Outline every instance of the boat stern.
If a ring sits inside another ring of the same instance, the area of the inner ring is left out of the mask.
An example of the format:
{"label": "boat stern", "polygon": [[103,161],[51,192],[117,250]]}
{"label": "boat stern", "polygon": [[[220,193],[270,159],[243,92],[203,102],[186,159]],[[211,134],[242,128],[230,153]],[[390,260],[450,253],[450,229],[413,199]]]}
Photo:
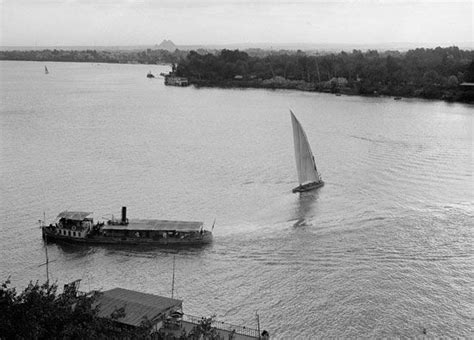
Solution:
{"label": "boat stern", "polygon": [[211,243],[213,239],[213,235],[211,231],[205,230],[204,229],[201,238],[202,243]]}

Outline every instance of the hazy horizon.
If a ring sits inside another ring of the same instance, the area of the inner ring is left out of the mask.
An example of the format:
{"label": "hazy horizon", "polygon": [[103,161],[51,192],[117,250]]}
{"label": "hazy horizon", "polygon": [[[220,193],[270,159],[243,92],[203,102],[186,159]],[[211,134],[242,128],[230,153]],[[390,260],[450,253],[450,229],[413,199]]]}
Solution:
{"label": "hazy horizon", "polygon": [[154,2],[147,0],[128,0],[108,1],[72,0],[65,2],[57,0],[22,0],[16,1],[0,0],[0,6],[2,10],[1,21],[0,45],[9,47],[44,46],[150,46],[159,44],[163,39],[172,40],[177,46],[267,45],[328,45],[362,45],[401,44],[435,46],[449,46],[472,43],[473,39],[472,21],[473,17],[473,4],[469,1],[415,1],[397,0],[387,1],[363,0],[357,2],[346,0],[332,2],[303,0],[294,2],[270,0],[253,1],[217,0],[166,0]]}
{"label": "hazy horizon", "polygon": [[[237,47],[252,48],[273,49],[289,47],[294,48],[307,48],[326,47],[330,48],[349,47],[362,47],[371,48],[379,46],[386,48],[392,47],[409,48],[426,48],[445,47],[456,46],[460,48],[474,48],[474,42],[456,42],[444,44],[436,43],[412,42],[386,42],[365,44],[363,43],[326,43],[308,42],[302,43],[294,42],[280,43],[258,42],[240,42],[220,44],[211,43],[207,44],[181,44],[173,42],[177,48],[216,48]],[[161,42],[157,42],[152,44],[130,45],[122,44],[124,45],[35,45],[0,45],[0,48],[23,48],[27,49],[42,48],[56,48],[60,47],[69,48],[77,48],[81,47],[94,48],[102,47],[107,48],[119,48],[158,47]],[[170,40],[165,38],[162,40]]]}

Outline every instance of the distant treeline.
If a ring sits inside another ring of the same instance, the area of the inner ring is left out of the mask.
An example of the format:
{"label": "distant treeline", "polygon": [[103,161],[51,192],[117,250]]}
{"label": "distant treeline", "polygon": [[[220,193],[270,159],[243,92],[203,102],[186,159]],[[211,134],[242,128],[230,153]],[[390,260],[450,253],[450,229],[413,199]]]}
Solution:
{"label": "distant treeline", "polygon": [[276,53],[262,57],[254,57],[245,52],[236,50],[223,50],[217,54],[202,54],[192,51],[185,58],[180,60],[176,68],[176,75],[188,77],[191,83],[204,86],[258,87],[273,88],[293,88],[302,90],[367,95],[383,95],[440,99],[471,102],[474,98],[472,91],[466,86],[458,86],[463,82],[474,82],[474,51],[461,50],[457,47],[441,48],[432,49],[420,48],[403,53],[395,51],[380,53],[372,49],[366,52],[355,50],[350,53],[342,52],[338,54],[308,55],[301,51]]}
{"label": "distant treeline", "polygon": [[176,50],[172,52],[160,49],[149,49],[141,51],[112,50],[81,50],[0,51],[0,60],[18,60],[84,62],[156,64],[163,63],[174,64],[176,75],[189,78],[190,83],[199,86],[278,88],[365,95],[381,95],[441,99],[453,101],[474,102],[474,90],[469,86],[459,86],[464,82],[474,82],[474,51],[461,50],[457,47],[437,48],[431,49],[419,48],[405,52],[391,51],[379,52],[375,50],[344,52],[337,54],[319,54],[315,52],[291,51],[287,50],[273,51],[254,49],[243,51],[225,49],[221,51],[211,50],[184,51]]}
{"label": "distant treeline", "polygon": [[48,49],[44,50],[26,50],[0,51],[0,60],[46,61],[79,62],[114,63],[128,63],[147,64],[174,63],[185,57],[188,52],[177,50],[173,52],[159,49],[157,50],[150,49],[137,51],[117,50],[59,50],[55,49],[51,50]]}

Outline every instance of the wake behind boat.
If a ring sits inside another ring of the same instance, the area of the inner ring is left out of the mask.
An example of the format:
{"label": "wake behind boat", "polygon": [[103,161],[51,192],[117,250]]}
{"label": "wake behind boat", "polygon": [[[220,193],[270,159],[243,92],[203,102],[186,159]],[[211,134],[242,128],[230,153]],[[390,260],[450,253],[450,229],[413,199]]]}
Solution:
{"label": "wake behind boat", "polygon": [[152,245],[198,245],[210,243],[212,240],[212,232],[203,229],[203,222],[158,220],[152,219],[134,219],[128,220],[126,213],[126,207],[123,206],[121,220],[112,219],[101,223],[94,223],[92,213],[88,212],[75,212],[65,211],[60,213],[57,217],[57,222],[46,226],[43,221],[42,227],[43,238],[46,240],[90,244]]}
{"label": "wake behind boat", "polygon": [[306,135],[300,123],[297,119],[292,111],[290,110],[293,131],[295,154],[295,156],[298,178],[300,185],[292,190],[292,193],[309,191],[323,186],[324,184],[320,174],[317,169],[312,151]]}

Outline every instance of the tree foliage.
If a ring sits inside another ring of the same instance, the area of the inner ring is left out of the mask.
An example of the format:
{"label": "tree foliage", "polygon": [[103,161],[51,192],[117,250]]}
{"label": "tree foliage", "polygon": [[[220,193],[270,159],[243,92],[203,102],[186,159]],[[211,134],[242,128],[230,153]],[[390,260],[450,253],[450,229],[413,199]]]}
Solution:
{"label": "tree foliage", "polygon": [[[111,319],[98,318],[98,306],[94,306],[94,302],[99,292],[88,294],[57,294],[57,284],[31,282],[19,295],[15,289],[10,287],[10,281],[6,280],[0,287],[0,338],[5,339],[92,339],[125,338],[144,339],[148,337],[151,324],[145,320],[139,328],[125,328]],[[123,316],[123,310],[115,310],[115,316]]]}
{"label": "tree foliage", "polygon": [[191,340],[197,340],[201,339],[208,340],[219,340],[220,338],[217,330],[212,325],[215,319],[215,315],[207,318],[203,317],[197,325],[187,334],[183,335],[182,339]]}
{"label": "tree foliage", "polygon": [[[178,62],[177,71],[178,75],[190,78],[190,82],[198,85],[285,88],[298,88],[298,89],[371,95],[376,94],[402,96],[417,96],[429,98],[441,98],[447,95],[456,95],[455,88],[459,82],[474,80],[474,51],[464,51],[456,47],[440,48],[431,49],[420,48],[403,53],[396,51],[379,52],[375,50],[362,51],[354,50],[350,53],[342,52],[338,54],[310,55],[303,52],[280,51],[263,57],[251,56],[247,52],[224,50],[216,54],[207,53],[203,54],[192,51]],[[343,83],[339,79],[346,79]]]}
{"label": "tree foliage", "polygon": [[42,61],[82,62],[107,63],[128,63],[145,64],[172,63],[177,61],[188,53],[176,49],[173,53],[166,50],[157,50],[149,49],[141,51],[115,50],[59,50],[55,49],[51,50],[47,49],[45,50],[30,50],[22,51],[18,50],[8,51],[0,51],[0,60],[19,60]]}

